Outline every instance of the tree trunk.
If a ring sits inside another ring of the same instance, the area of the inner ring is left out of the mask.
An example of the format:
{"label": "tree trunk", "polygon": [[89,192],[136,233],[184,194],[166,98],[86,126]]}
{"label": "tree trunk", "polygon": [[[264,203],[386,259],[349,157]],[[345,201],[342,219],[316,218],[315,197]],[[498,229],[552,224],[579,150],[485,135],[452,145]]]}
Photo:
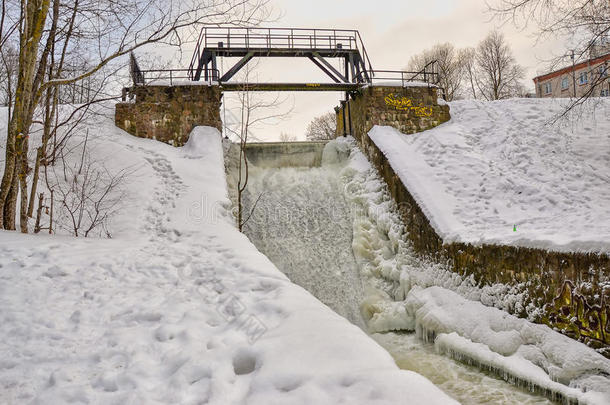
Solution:
{"label": "tree trunk", "polygon": [[1,183],[0,184],[0,228],[7,229],[11,229],[7,216],[5,214],[5,210],[6,202],[8,201],[15,172],[15,165],[16,161],[14,152],[15,146],[15,139],[14,132],[9,124],[9,127],[5,157],[5,167]]}
{"label": "tree trunk", "polygon": [[[13,157],[10,162],[6,161],[6,165],[11,165],[12,169],[11,177],[9,179],[6,194],[6,199],[4,200],[2,216],[3,217],[4,229],[11,230],[16,230],[15,218],[16,212],[17,187],[18,179],[17,175],[18,171],[16,167],[17,159]],[[5,174],[9,170],[5,169]]]}
{"label": "tree trunk", "polygon": [[37,211],[35,225],[34,229],[34,233],[39,233],[41,229],[40,224],[42,214],[43,204],[44,193],[40,193],[39,196],[38,206]]}
{"label": "tree trunk", "polygon": [[37,154],[32,183],[27,216],[31,218],[33,215],[34,206],[35,198],[37,190],[37,186],[39,178],[39,170],[41,162],[43,152],[43,148],[39,147],[37,150]]}
{"label": "tree trunk", "polygon": [[238,190],[238,217],[237,221],[238,225],[238,228],[241,233],[243,225],[242,222],[243,213],[242,198],[242,190]]}
{"label": "tree trunk", "polygon": [[27,180],[25,175],[19,175],[20,193],[20,228],[22,233],[28,233],[28,195]]}
{"label": "tree trunk", "polygon": [[50,210],[49,229],[49,234],[52,234],[53,232],[53,220],[54,200],[54,190],[51,189],[50,192],[50,199],[51,197],[50,206]]}
{"label": "tree trunk", "polygon": [[[50,4],[50,0],[32,0],[27,2],[22,12],[23,28],[20,37],[18,79],[15,94],[15,104],[9,124],[7,142],[5,168],[0,188],[0,210],[2,218],[1,224],[4,229],[15,230],[17,196],[19,188],[26,184],[26,178],[28,169],[27,158],[29,129],[37,102],[36,97],[37,89],[33,89],[38,55],[38,49]],[[21,223],[23,232],[24,228],[23,214],[25,214],[25,229],[27,233],[27,185],[26,191],[22,197],[22,214]],[[24,197],[26,201],[24,208],[23,201]]]}

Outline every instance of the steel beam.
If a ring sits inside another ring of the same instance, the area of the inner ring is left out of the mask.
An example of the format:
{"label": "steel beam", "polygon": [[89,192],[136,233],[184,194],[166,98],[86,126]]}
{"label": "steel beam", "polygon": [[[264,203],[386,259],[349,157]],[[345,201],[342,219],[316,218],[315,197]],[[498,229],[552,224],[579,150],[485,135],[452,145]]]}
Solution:
{"label": "steel beam", "polygon": [[341,81],[336,77],[322,64],[312,56],[307,57],[336,83],[341,83]]}
{"label": "steel beam", "polygon": [[249,52],[239,61],[228,71],[220,78],[220,82],[224,82],[229,80],[242,68],[253,58],[254,54],[254,52]]}
{"label": "steel beam", "polygon": [[348,82],[347,78],[336,69],[317,52],[312,52],[312,55],[320,62],[329,70],[334,74],[344,83],[348,83]]}
{"label": "steel beam", "polygon": [[356,82],[356,78],[359,78],[359,80],[366,79],[365,77],[361,77],[363,71],[361,69],[360,62],[361,62],[359,58],[358,57],[355,63],[356,76],[354,77],[352,77],[352,82]]}
{"label": "steel beam", "polygon": [[362,84],[354,83],[247,83],[221,82],[221,89],[223,92],[232,91],[328,91],[353,92],[362,88]]}
{"label": "steel beam", "polygon": [[372,83],[372,79],[369,75],[369,73],[367,70],[366,65],[364,61],[360,55],[358,55],[359,60],[358,64],[360,64],[362,65],[362,69],[363,75],[367,83]]}
{"label": "steel beam", "polygon": [[217,81],[219,80],[217,66],[216,52],[211,52],[211,56],[212,72],[212,81]]}
{"label": "steel beam", "polygon": [[[354,54],[349,54],[349,64],[351,72],[352,82],[355,77],[356,73],[355,71],[355,67]],[[349,79],[349,74],[347,74],[346,75]]]}
{"label": "steel beam", "polygon": [[201,56],[198,61],[198,64],[194,79],[196,81],[200,80],[202,71],[204,70],[204,65],[206,67],[209,62],[209,58],[211,57],[211,52],[207,50],[203,50],[201,54]]}

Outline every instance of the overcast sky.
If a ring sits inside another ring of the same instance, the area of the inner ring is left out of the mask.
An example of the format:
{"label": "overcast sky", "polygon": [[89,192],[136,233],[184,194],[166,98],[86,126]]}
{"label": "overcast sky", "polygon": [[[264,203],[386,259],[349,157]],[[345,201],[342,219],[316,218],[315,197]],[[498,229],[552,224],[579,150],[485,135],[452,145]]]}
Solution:
{"label": "overcast sky", "polygon": [[[374,69],[400,70],[405,68],[411,56],[438,43],[450,42],[459,48],[477,45],[491,29],[498,28],[503,32],[511,46],[518,63],[524,67],[526,72],[525,85],[533,91],[532,77],[545,69],[545,63],[551,56],[563,53],[562,45],[559,40],[538,42],[530,30],[520,30],[510,24],[502,24],[486,12],[485,0],[427,0],[423,1],[397,0],[273,0],[279,19],[265,26],[316,28],[356,29],[360,31]],[[288,117],[267,127],[256,129],[256,137],[266,140],[277,140],[282,131],[304,139],[305,128],[312,118],[331,110],[343,96],[342,93],[313,93],[289,93],[288,103],[294,103],[293,113]],[[326,81],[326,77],[308,59],[294,58],[260,62],[257,68],[259,80],[269,80],[279,82],[307,82]],[[226,59],[224,63],[225,70],[233,61]]]}

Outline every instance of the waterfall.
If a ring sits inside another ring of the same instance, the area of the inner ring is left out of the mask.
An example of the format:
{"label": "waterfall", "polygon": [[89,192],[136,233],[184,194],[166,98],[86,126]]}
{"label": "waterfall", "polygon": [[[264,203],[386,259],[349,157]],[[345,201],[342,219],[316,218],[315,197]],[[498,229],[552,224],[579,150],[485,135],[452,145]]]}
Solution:
{"label": "waterfall", "polygon": [[[336,312],[361,328],[393,355],[399,367],[421,373],[463,404],[491,403],[496,404],[550,404],[547,399],[519,388],[493,377],[491,372],[457,361],[442,353],[434,345],[433,331],[423,330],[412,314],[408,314],[403,301],[411,288],[411,280],[405,270],[423,265],[404,240],[404,230],[385,186],[373,171],[359,170],[358,165],[369,166],[364,157],[349,156],[353,146],[349,140],[335,140],[325,146],[321,167],[305,167],[262,168],[250,165],[249,182],[244,196],[245,216],[253,212],[243,231],[262,252],[295,283],[303,287]],[[298,156],[293,156],[294,164],[298,164]]]}

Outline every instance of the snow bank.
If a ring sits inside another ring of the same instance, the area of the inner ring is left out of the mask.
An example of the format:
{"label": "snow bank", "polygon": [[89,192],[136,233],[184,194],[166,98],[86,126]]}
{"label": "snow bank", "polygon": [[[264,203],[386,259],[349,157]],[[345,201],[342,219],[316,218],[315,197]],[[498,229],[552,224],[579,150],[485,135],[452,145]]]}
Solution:
{"label": "snow bank", "polygon": [[93,150],[113,168],[137,167],[126,189],[125,204],[113,224],[113,239],[73,238],[67,236],[27,235],[0,230],[0,403],[190,404],[203,403],[216,404],[396,404],[408,399],[414,403],[437,404],[455,403],[422,376],[398,369],[389,354],[358,329],[290,281],[233,226],[223,166],[220,134],[216,130],[197,128],[184,148],[174,148],[151,140],[136,138],[112,126],[112,117],[100,117],[89,126]]}
{"label": "snow bank", "polygon": [[405,135],[390,127],[374,127],[369,134],[430,220],[438,234],[447,242],[458,241],[476,244],[488,243],[506,244],[562,251],[583,251],[610,252],[610,113],[610,100],[600,99],[572,120],[550,123],[564,108],[565,101],[549,99],[514,99],[494,102],[458,101],[450,103],[452,120],[429,131],[412,135]]}

